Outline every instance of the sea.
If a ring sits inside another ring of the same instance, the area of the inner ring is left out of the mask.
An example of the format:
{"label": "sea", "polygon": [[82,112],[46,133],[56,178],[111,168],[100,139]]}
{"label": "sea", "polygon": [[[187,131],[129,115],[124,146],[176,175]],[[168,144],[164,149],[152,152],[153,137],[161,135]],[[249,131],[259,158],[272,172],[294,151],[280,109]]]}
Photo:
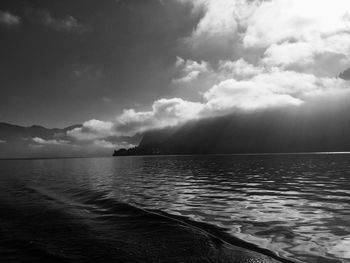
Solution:
{"label": "sea", "polygon": [[166,156],[143,156],[92,158],[0,160],[0,262],[206,262],[263,263],[276,262],[341,263],[350,262],[350,154],[321,153],[317,154],[238,155]]}

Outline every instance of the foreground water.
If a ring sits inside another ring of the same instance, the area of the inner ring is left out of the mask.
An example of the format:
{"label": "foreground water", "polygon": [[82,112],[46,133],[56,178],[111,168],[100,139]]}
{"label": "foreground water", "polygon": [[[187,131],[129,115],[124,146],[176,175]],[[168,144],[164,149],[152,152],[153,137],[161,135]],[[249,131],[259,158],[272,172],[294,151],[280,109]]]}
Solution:
{"label": "foreground water", "polygon": [[[309,155],[235,156],[171,156],[36,160],[16,160],[0,161],[0,262],[6,262],[112,262],[242,262],[249,252],[245,248],[278,258],[300,262],[350,262],[350,155]],[[253,253],[247,256],[259,258],[264,262],[275,262]],[[239,240],[241,239],[257,246],[252,246]]]}

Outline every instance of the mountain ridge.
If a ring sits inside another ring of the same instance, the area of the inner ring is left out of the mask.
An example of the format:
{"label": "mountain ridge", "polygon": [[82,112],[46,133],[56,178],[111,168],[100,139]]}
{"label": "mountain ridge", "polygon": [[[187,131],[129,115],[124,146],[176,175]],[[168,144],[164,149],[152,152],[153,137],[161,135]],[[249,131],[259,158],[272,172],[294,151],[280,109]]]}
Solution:
{"label": "mountain ridge", "polygon": [[113,156],[130,155],[186,154],[239,154],[262,153],[317,152],[327,152],[350,151],[350,118],[345,114],[340,114],[341,110],[327,112],[321,112],[317,115],[298,112],[278,112],[266,111],[258,113],[246,114],[232,114],[220,117],[210,118],[189,122],[179,127],[168,128],[146,132],[138,147],[116,151]]}
{"label": "mountain ridge", "polygon": [[50,139],[61,133],[61,135],[65,134],[67,131],[77,127],[83,126],[79,124],[69,126],[64,128],[48,128],[38,125],[26,126],[22,126],[5,122],[0,122],[0,139],[8,141],[8,140],[12,141],[16,140],[25,139],[36,137],[39,137],[43,139]]}

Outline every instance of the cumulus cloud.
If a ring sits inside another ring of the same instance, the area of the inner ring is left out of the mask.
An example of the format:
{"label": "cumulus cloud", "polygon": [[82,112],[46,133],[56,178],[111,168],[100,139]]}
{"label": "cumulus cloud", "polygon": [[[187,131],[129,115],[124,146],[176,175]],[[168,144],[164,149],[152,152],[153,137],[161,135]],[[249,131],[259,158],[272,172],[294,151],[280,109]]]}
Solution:
{"label": "cumulus cloud", "polygon": [[239,59],[235,61],[229,60],[223,60],[219,61],[218,70],[216,73],[219,77],[219,79],[232,77],[238,79],[242,79],[252,77],[257,75],[263,73],[264,69],[261,67],[252,65],[242,58]]}
{"label": "cumulus cloud", "polygon": [[302,104],[302,100],[287,94],[280,93],[272,91],[274,87],[267,85],[256,88],[256,85],[254,81],[237,81],[233,79],[226,80],[215,86],[203,95],[208,101],[206,105],[206,111],[209,115],[212,114],[228,113],[234,109],[241,110],[252,110],[289,105],[295,105],[297,106]]}
{"label": "cumulus cloud", "polygon": [[205,113],[211,115],[216,115],[222,113],[229,113],[235,110],[254,110],[263,109],[275,107],[298,106],[316,97],[322,97],[349,93],[348,82],[337,78],[318,78],[311,74],[300,73],[292,71],[281,71],[275,68],[272,72],[268,72],[257,75],[250,79],[238,81],[234,79],[228,79],[214,86],[203,95],[206,100]]}
{"label": "cumulus cloud", "polygon": [[67,135],[74,138],[79,141],[90,140],[92,140],[104,138],[115,135],[114,134],[114,125],[112,122],[96,120],[97,119],[93,119],[83,123],[82,127],[79,127],[69,131],[67,131]]}
{"label": "cumulus cloud", "polygon": [[39,137],[35,137],[31,139],[36,143],[40,145],[68,145],[69,143],[69,141],[65,140],[58,140],[54,139],[46,140]]}
{"label": "cumulus cloud", "polygon": [[[134,137],[128,137],[125,135],[135,135],[138,131],[133,129],[132,125],[136,122],[141,120],[140,119],[136,120],[131,120],[130,118],[128,123],[122,122],[122,118],[126,116],[121,114],[119,122],[116,120],[115,122],[103,121],[94,119],[83,123],[82,127],[75,128],[71,130],[67,131],[67,136],[72,142],[72,144],[79,145],[88,145],[93,146],[99,148],[130,148],[135,146],[135,143],[139,142],[140,138],[136,136]],[[131,129],[135,132],[130,132]],[[141,113],[137,114],[141,116]],[[118,124],[121,127],[117,127]],[[125,127],[130,126],[127,128]]]}
{"label": "cumulus cloud", "polygon": [[251,11],[253,4],[244,0],[214,0],[178,0],[178,2],[192,6],[194,14],[203,13],[201,18],[190,36],[189,36],[184,39],[184,43],[194,52],[205,56],[206,57],[221,57],[229,55],[234,51],[233,43],[239,38],[240,21],[246,17]]}
{"label": "cumulus cloud", "polygon": [[[205,58],[210,59],[209,53],[223,53],[224,58],[250,57],[255,56],[256,62],[262,62],[266,66],[277,66],[301,71],[310,69],[310,73],[321,74],[330,76],[340,72],[349,67],[350,44],[350,8],[347,0],[325,0],[321,1],[315,0],[306,1],[300,0],[273,0],[269,1],[251,0],[177,0],[178,2],[189,5],[194,9],[193,14],[202,13],[201,18],[192,33],[185,40],[196,56],[201,55]],[[327,65],[332,65],[326,72]]]}
{"label": "cumulus cloud", "polygon": [[[328,64],[329,60],[335,59],[338,63],[336,70],[340,71],[349,66],[350,46],[350,7],[347,0],[326,0],[322,1],[312,0],[307,1],[297,0],[275,0],[262,2],[249,17],[246,22],[246,29],[242,36],[242,41],[245,48],[259,48],[264,50],[264,57],[263,62],[269,65],[285,67],[296,65],[302,70],[306,70],[311,67],[316,75],[318,73],[317,68]],[[329,74],[334,74],[333,70],[329,68]]]}
{"label": "cumulus cloud", "polygon": [[176,87],[185,89],[184,93],[188,93],[188,91],[193,91],[199,95],[205,92],[213,86],[225,80],[233,78],[237,80],[247,79],[262,73],[266,71],[264,67],[257,65],[257,66],[247,62],[244,58],[233,60],[228,59],[224,60],[219,60],[218,63],[214,64],[204,61],[197,62],[193,60],[184,60],[178,57],[176,63],[176,69],[180,70],[180,75],[173,79],[172,82]]}
{"label": "cumulus cloud", "polygon": [[163,128],[169,126],[174,126],[185,122],[189,120],[197,117],[199,112],[203,109],[202,103],[186,101],[182,99],[178,98],[173,98],[171,99],[160,99],[154,102],[150,111],[142,111],[138,112],[133,109],[128,110],[124,110],[123,114],[118,117],[116,123],[116,128],[120,134],[132,135],[139,132],[143,132],[147,130],[152,129]]}
{"label": "cumulus cloud", "polygon": [[232,78],[224,80],[215,85],[203,94],[202,101],[198,102],[187,101],[179,98],[165,99],[160,99],[154,102],[150,111],[137,111],[133,109],[126,110],[116,119],[115,123],[94,120],[84,123],[83,128],[76,128],[67,134],[81,140],[86,140],[99,139],[94,143],[107,148],[120,145],[103,139],[109,136],[130,136],[150,130],[179,125],[188,121],[201,118],[212,117],[228,114],[234,112],[245,112],[275,108],[297,107],[308,102],[319,98],[323,100],[338,97],[343,97],[350,93],[349,84],[346,80],[334,77],[332,78],[325,77],[319,78],[312,74],[281,70],[276,67],[270,71],[262,72],[246,79],[238,80]]}
{"label": "cumulus cloud", "polygon": [[16,26],[20,24],[21,22],[21,21],[20,17],[13,14],[7,11],[1,11],[0,9],[0,24],[1,24],[5,26]]}
{"label": "cumulus cloud", "polygon": [[348,31],[350,19],[349,14],[350,8],[346,0],[326,0],[322,1],[312,0],[307,1],[297,0],[274,0],[263,2],[258,6],[247,20],[247,29],[244,35],[243,42],[245,46],[262,47],[266,47],[272,44],[292,40],[296,41],[301,40],[307,41],[314,40],[322,40],[322,38],[327,38],[336,34],[341,34]]}
{"label": "cumulus cloud", "polygon": [[[247,79],[261,73],[275,72],[275,68],[288,72],[292,71],[311,74],[317,78],[332,77],[336,76],[350,66],[350,6],[346,0],[325,0],[321,2],[317,0],[304,1],[300,0],[279,0],[263,1],[257,0],[253,1],[243,0],[199,0],[193,1],[177,0],[181,3],[191,4],[195,12],[203,12],[202,16],[193,32],[188,38],[195,42],[208,41],[197,36],[209,36],[213,41],[220,40],[220,36],[214,34],[221,34],[229,43],[232,53],[215,65],[215,61],[211,61],[215,70],[210,73],[212,79],[214,74],[217,81],[216,85],[222,81],[233,78],[237,80]],[[234,50],[238,52],[240,57],[236,57]],[[221,49],[218,45],[213,49]],[[234,34],[237,38],[231,39]],[[226,11],[217,12],[222,9]],[[225,35],[225,31],[230,33]]]}
{"label": "cumulus cloud", "polygon": [[200,75],[206,73],[210,71],[210,67],[209,63],[204,61],[198,62],[197,62],[193,60],[185,60],[178,56],[175,64],[176,68],[180,70],[181,71],[181,75],[179,78],[173,79],[173,82],[177,84],[185,84],[197,79]]}
{"label": "cumulus cloud", "polygon": [[[171,82],[177,86],[195,89],[199,94],[197,100],[187,100],[179,97],[156,100],[148,111],[126,110],[112,122],[106,122],[94,120],[84,123],[83,127],[70,131],[69,135],[79,139],[88,139],[107,148],[117,144],[105,139],[109,136],[131,135],[149,130],[178,125],[190,120],[227,114],[234,112],[243,112],[277,108],[293,108],[309,104],[316,105],[315,100],[320,99],[334,103],[335,98],[343,98],[350,94],[350,85],[346,73],[338,75],[350,66],[350,6],[347,0],[267,0],[175,0],[192,8],[192,14],[198,18],[198,23],[190,34],[181,41],[187,47],[186,60],[178,56],[174,66],[176,74]],[[325,104],[316,106],[322,108]]]}

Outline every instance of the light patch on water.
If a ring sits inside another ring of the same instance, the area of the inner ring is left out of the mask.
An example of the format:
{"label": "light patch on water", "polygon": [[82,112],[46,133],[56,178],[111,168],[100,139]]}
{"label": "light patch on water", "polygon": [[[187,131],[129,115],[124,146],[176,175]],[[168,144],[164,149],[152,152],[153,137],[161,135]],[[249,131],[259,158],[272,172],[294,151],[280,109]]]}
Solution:
{"label": "light patch on water", "polygon": [[327,248],[327,252],[338,257],[346,259],[350,259],[350,236],[349,236],[340,241],[332,244],[330,244],[335,246],[330,246]]}

